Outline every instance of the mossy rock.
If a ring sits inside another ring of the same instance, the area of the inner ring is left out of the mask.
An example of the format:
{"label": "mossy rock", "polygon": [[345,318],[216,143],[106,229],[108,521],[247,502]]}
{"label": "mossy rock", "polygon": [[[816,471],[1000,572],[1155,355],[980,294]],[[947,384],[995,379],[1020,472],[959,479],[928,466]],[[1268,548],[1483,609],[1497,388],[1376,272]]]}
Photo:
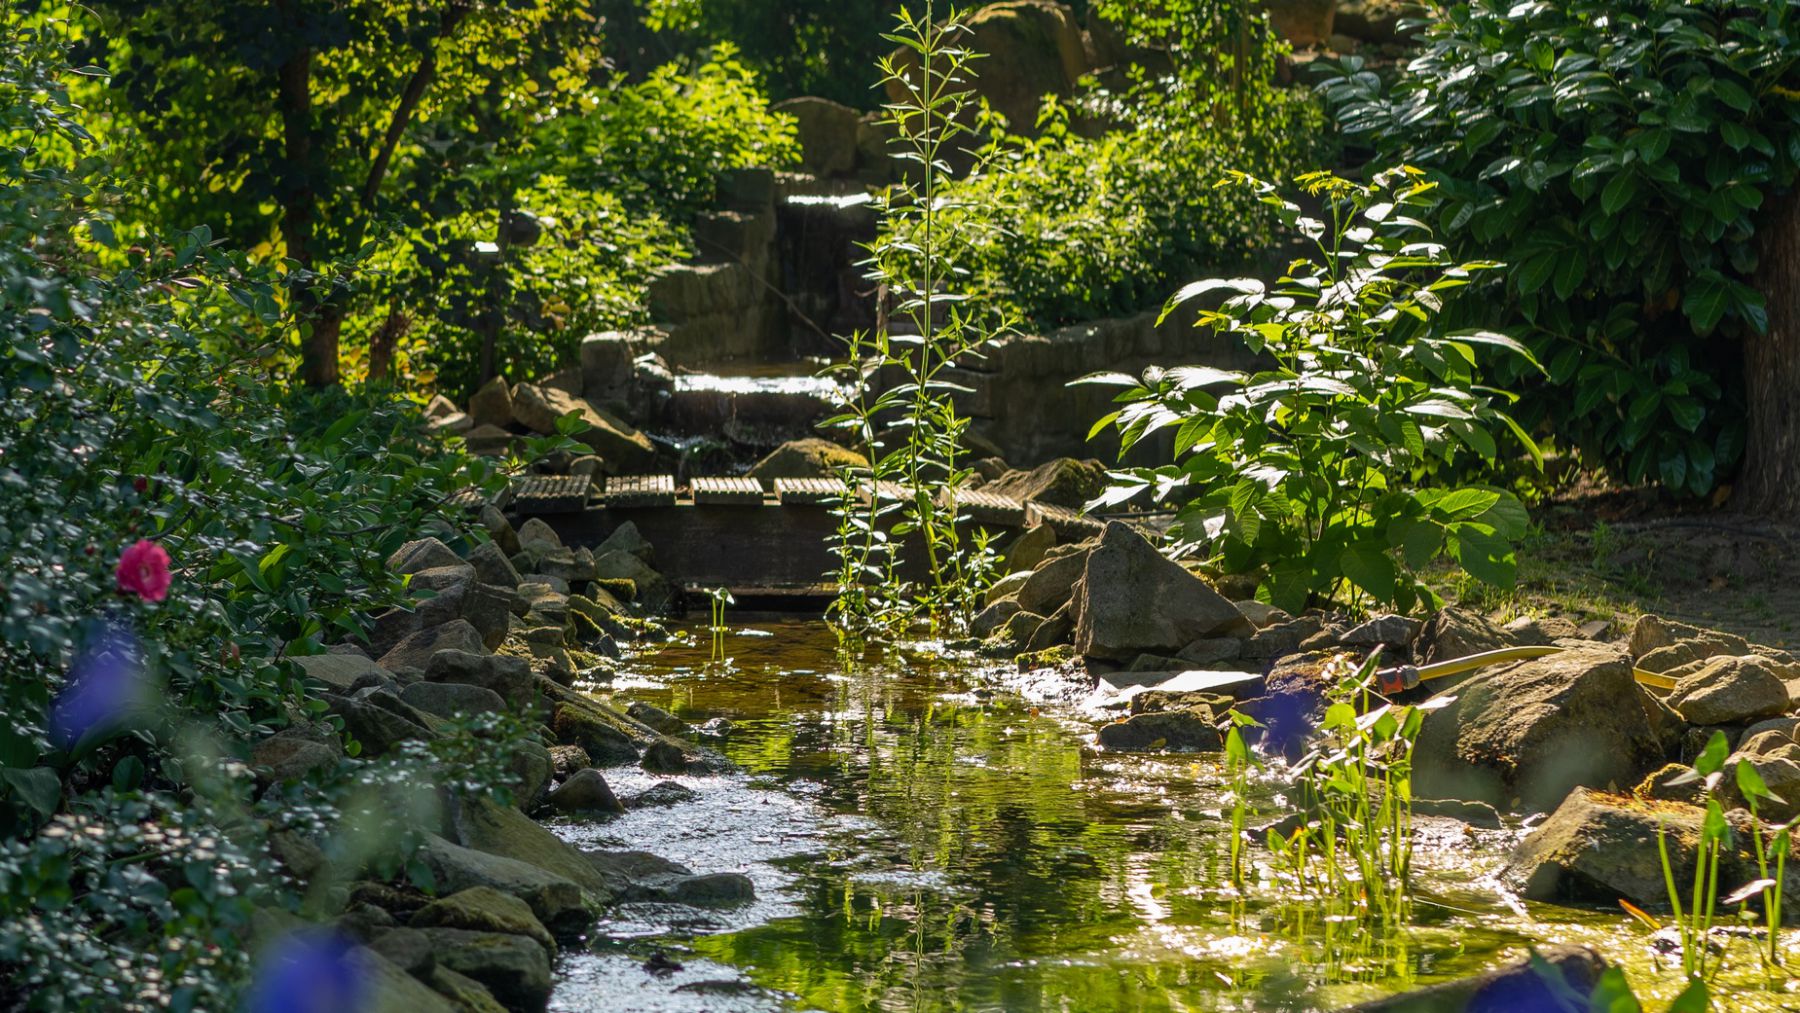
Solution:
{"label": "mossy rock", "polygon": [[540,944],[553,957],[556,951],[556,945],[551,935],[524,901],[489,887],[477,886],[457,892],[428,904],[413,915],[409,924],[414,929],[438,927],[504,933],[529,937]]}
{"label": "mossy rock", "polygon": [[807,438],[786,443],[769,454],[749,470],[748,477],[770,484],[776,479],[835,478],[844,468],[866,468],[869,462],[863,455],[823,439]]}
{"label": "mossy rock", "polygon": [[552,721],[552,728],[557,741],[562,744],[578,746],[585,750],[598,767],[615,766],[634,763],[640,758],[637,747],[626,733],[614,725],[592,714],[563,703],[556,708]]}

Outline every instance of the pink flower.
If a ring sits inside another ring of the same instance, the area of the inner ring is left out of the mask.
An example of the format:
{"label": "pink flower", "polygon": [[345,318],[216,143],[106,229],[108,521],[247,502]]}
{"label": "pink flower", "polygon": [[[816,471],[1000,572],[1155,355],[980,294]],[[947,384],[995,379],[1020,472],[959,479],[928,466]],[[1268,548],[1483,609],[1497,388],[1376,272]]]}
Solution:
{"label": "pink flower", "polygon": [[149,540],[140,540],[122,554],[116,570],[116,581],[119,592],[135,594],[147,601],[160,602],[166,598],[172,581],[169,556],[161,546]]}

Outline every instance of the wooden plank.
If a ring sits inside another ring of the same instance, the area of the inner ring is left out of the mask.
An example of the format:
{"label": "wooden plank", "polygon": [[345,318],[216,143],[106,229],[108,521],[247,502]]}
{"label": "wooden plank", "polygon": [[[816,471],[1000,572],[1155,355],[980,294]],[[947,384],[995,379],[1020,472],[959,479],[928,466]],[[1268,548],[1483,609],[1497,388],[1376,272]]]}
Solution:
{"label": "wooden plank", "polygon": [[695,478],[691,484],[693,502],[699,506],[762,506],[764,501],[764,491],[761,483],[754,479],[745,477],[706,478]]}
{"label": "wooden plank", "polygon": [[975,524],[1011,527],[1022,527],[1026,520],[1026,505],[1022,502],[1008,497],[978,490],[964,490],[956,497],[959,516]]}
{"label": "wooden plank", "polygon": [[608,479],[605,486],[604,501],[609,509],[641,509],[673,506],[676,502],[675,485],[673,475],[614,476]]}
{"label": "wooden plank", "polygon": [[1056,534],[1059,541],[1078,541],[1102,533],[1105,528],[1105,522],[1062,507],[1033,501],[1026,505],[1026,523],[1029,528],[1048,524]]}
{"label": "wooden plank", "polygon": [[839,480],[824,478],[782,478],[775,480],[775,495],[781,506],[834,506],[840,501],[845,487]]}
{"label": "wooden plank", "polygon": [[451,496],[446,505],[451,509],[472,512],[477,512],[488,503],[488,498],[478,488],[471,486],[459,490]]}
{"label": "wooden plank", "polygon": [[593,486],[590,476],[528,475],[515,480],[513,484],[513,510],[521,516],[536,516],[577,512],[586,508]]}

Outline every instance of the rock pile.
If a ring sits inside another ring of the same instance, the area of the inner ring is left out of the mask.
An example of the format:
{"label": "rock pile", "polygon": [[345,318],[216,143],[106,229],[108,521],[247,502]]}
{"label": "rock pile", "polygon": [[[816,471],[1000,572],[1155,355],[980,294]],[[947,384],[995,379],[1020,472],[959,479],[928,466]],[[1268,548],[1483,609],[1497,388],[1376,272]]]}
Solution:
{"label": "rock pile", "polygon": [[[422,840],[413,860],[435,883],[435,897],[368,879],[334,887],[318,844],[292,830],[276,835],[275,853],[297,879],[320,886],[336,931],[358,944],[355,954],[388,1008],[426,1011],[485,1010],[541,1011],[547,1006],[557,945],[583,933],[606,905],[643,898],[702,907],[741,903],[753,894],[749,880],[738,874],[706,875],[644,854],[579,851],[530,818],[537,811],[603,817],[632,805],[679,804],[686,789],[667,783],[627,802],[615,796],[599,768],[638,762],[654,772],[715,773],[727,767],[722,757],[694,743],[696,733],[673,715],[638,706],[630,715],[570,688],[579,673],[602,674],[622,641],[647,628],[639,613],[668,589],[649,564],[654,550],[627,524],[595,552],[568,548],[540,521],[515,529],[491,507],[482,518],[491,538],[461,556],[435,537],[410,542],[391,555],[387,566],[432,596],[377,618],[368,640],[337,645],[328,653],[296,660],[305,677],[323,685],[323,698],[365,756],[448,735],[450,722],[485,712],[508,714],[543,728],[555,747],[523,742],[510,757],[509,806],[484,798],[441,794],[441,810],[413,828]],[[253,747],[252,765],[266,784],[290,780],[340,760],[339,738],[328,729],[298,722]]]}

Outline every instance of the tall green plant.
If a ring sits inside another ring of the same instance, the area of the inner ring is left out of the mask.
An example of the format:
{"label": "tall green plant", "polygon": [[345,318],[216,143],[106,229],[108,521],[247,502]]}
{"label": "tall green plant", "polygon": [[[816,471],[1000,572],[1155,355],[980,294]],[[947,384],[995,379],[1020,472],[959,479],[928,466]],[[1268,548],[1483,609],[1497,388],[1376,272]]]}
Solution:
{"label": "tall green plant", "polygon": [[[839,595],[831,613],[842,629],[901,628],[922,617],[936,630],[955,630],[968,622],[992,563],[983,532],[968,538],[961,529],[960,495],[972,473],[965,465],[962,438],[970,420],[960,413],[948,370],[972,355],[997,329],[989,314],[956,292],[957,270],[944,253],[956,232],[973,226],[946,220],[957,204],[945,192],[958,142],[973,134],[975,99],[968,87],[976,54],[958,44],[970,29],[954,10],[940,23],[929,1],[920,15],[904,9],[889,40],[901,48],[881,62],[883,78],[904,97],[886,107],[885,124],[893,131],[896,156],[913,167],[907,181],[887,187],[877,202],[884,225],[870,249],[869,278],[879,286],[887,305],[874,332],[850,337],[848,363],[854,379],[845,410],[822,424],[848,430],[868,451],[869,467],[848,472],[836,550],[840,560]],[[903,579],[909,562],[923,570],[920,581]],[[908,561],[909,547],[923,558]]]}
{"label": "tall green plant", "polygon": [[1715,0],[1567,0],[1555,3],[1473,0],[1445,5],[1423,30],[1423,50],[1389,86],[1361,59],[1349,58],[1321,85],[1348,137],[1373,147],[1379,160],[1421,165],[1445,197],[1435,220],[1460,256],[1506,260],[1481,306],[1516,305],[1515,320],[1483,319],[1515,329],[1548,365],[1548,383],[1529,388],[1524,418],[1554,420],[1559,435],[1629,482],[1659,479],[1674,491],[1702,495],[1730,475],[1745,442],[1734,337],[1766,327],[1763,297],[1752,287],[1764,201],[1800,175],[1800,50],[1795,41],[1800,9],[1788,2],[1746,4]]}
{"label": "tall green plant", "polygon": [[1172,533],[1187,551],[1202,551],[1226,569],[1260,576],[1258,596],[1293,611],[1319,599],[1349,604],[1438,605],[1439,597],[1419,576],[1424,567],[1445,554],[1478,579],[1509,586],[1517,572],[1512,542],[1524,534],[1528,515],[1514,495],[1496,488],[1432,484],[1450,469],[1492,467],[1502,454],[1494,433],[1505,429],[1534,460],[1538,447],[1497,404],[1512,396],[1479,384],[1480,350],[1489,348],[1534,364],[1529,352],[1509,337],[1486,330],[1446,331],[1437,319],[1449,295],[1497,264],[1454,261],[1419,217],[1434,205],[1434,188],[1413,169],[1380,172],[1370,186],[1318,172],[1297,178],[1303,192],[1326,208],[1324,218],[1310,217],[1269,183],[1240,175],[1232,185],[1248,186],[1313,246],[1313,258],[1295,260],[1272,287],[1252,278],[1203,280],[1180,291],[1168,307],[1221,292],[1230,296],[1198,322],[1236,336],[1267,364],[1251,374],[1200,366],[1149,369],[1142,377],[1101,373],[1078,382],[1120,387],[1123,407],[1093,427],[1116,426],[1125,452],[1162,430],[1175,430],[1173,463],[1118,471],[1096,506],[1116,506],[1143,495],[1178,509]]}

